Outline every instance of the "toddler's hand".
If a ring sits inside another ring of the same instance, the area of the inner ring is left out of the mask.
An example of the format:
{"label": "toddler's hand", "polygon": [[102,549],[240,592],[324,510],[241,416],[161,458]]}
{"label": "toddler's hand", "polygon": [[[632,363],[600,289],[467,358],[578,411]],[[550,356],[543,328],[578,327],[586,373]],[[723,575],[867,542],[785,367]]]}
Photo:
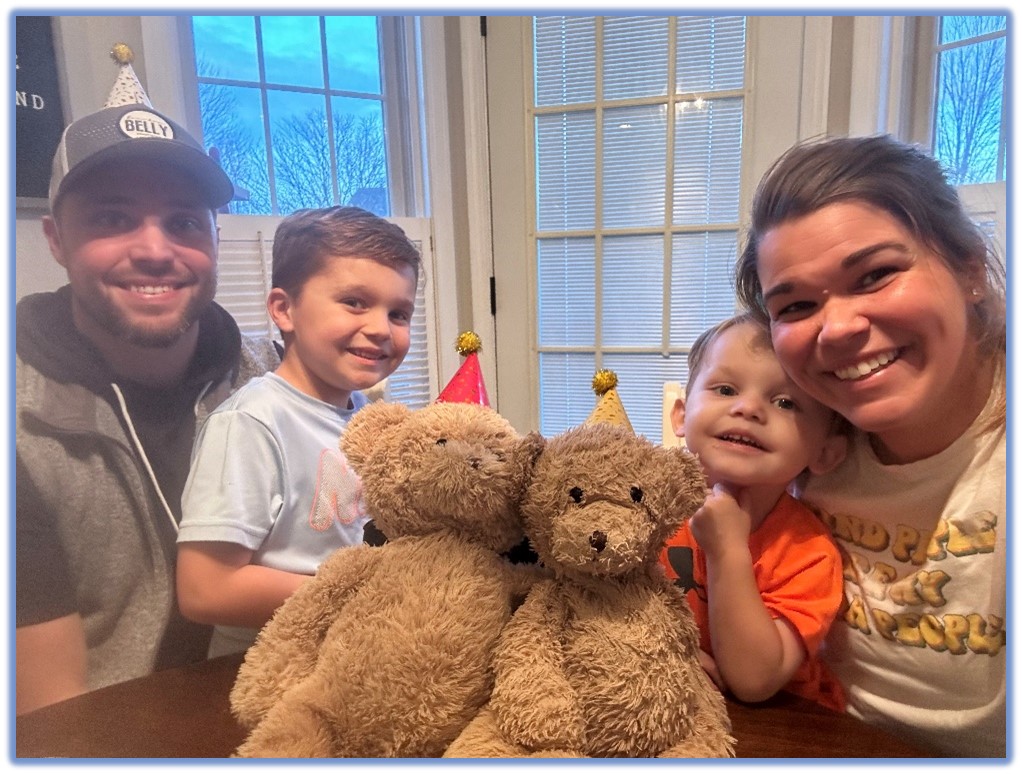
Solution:
{"label": "toddler's hand", "polygon": [[703,504],[690,519],[690,529],[701,549],[709,556],[718,556],[729,547],[735,546],[747,547],[751,529],[751,516],[742,503],[742,493],[734,495],[721,483],[714,485]]}

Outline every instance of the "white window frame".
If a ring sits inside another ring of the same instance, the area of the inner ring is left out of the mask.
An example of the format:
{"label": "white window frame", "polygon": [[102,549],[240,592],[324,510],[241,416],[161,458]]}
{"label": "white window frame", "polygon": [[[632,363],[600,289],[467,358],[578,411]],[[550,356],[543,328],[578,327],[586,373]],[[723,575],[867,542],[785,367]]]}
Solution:
{"label": "white window frame", "polygon": [[[413,211],[421,215],[406,221],[398,217],[390,219],[408,226],[409,234],[428,240],[430,246],[428,263],[424,266],[425,284],[425,308],[421,310],[427,321],[430,397],[438,394],[443,376],[454,375],[461,362],[453,345],[459,332],[459,301],[454,283],[447,279],[455,276],[454,186],[451,175],[450,148],[446,142],[430,141],[423,147],[413,140],[413,153],[424,159],[425,175],[415,176],[410,169],[401,174],[412,175],[403,188],[410,193],[404,198],[392,197],[393,209],[408,218]],[[180,121],[197,136],[201,136],[201,127],[190,39],[182,34],[182,24],[188,24],[187,18],[175,16],[142,16],[140,20],[148,74],[147,90],[153,103]],[[406,18],[405,34],[412,35],[417,44],[418,62],[403,56],[396,59],[394,64],[414,73],[421,66],[423,105],[405,105],[401,109],[413,110],[422,122],[425,138],[447,138],[452,118],[447,111],[449,87],[445,62],[448,43],[442,17],[417,17],[418,25]],[[252,237],[269,226],[260,216],[232,216],[241,220],[230,223],[228,234]]]}
{"label": "white window frame", "polygon": [[[526,102],[526,82],[532,77],[530,17],[488,17],[487,48],[487,89],[490,114],[504,117],[490,122],[491,163],[494,263],[496,286],[497,377],[501,386],[499,410],[519,430],[539,430],[539,388],[536,319],[537,306],[534,190],[535,180],[531,162],[531,131]],[[826,131],[829,79],[820,76],[815,65],[830,58],[829,17],[766,16],[749,18],[747,37],[748,72],[741,190],[739,212],[744,220],[753,188],[771,162],[796,141]],[[650,396],[659,405],[660,395]]]}
{"label": "white window frame", "polygon": [[[852,81],[850,134],[887,133],[930,149],[935,95],[934,63],[927,51],[925,57],[920,54],[921,40],[933,38],[938,18],[931,16],[855,16],[854,41],[851,69],[855,76]],[[957,189],[967,211],[991,233],[1002,260],[1007,254],[1007,184],[1002,181],[994,183],[961,185]]]}
{"label": "white window frame", "polygon": [[934,38],[940,16],[857,16],[853,18],[854,32],[850,70],[855,74],[851,81],[849,135],[884,133],[930,148],[932,144],[933,114],[935,99],[935,63],[929,41]]}
{"label": "white window frame", "polygon": [[[905,36],[912,48],[910,53],[914,61],[906,61],[905,68],[909,75],[902,80],[911,80],[913,97],[908,115],[905,120],[905,138],[929,148],[933,145],[936,103],[939,97],[937,79],[938,53],[965,45],[974,45],[977,40],[961,41],[941,45],[937,40],[942,16],[920,16],[901,21],[909,31]],[[1010,144],[1009,125],[1009,95],[1005,93],[1002,108],[1000,133],[1005,145]],[[1000,148],[997,163],[1001,180],[1005,180],[1009,174],[1004,161],[1004,148]],[[1007,29],[998,33],[989,33],[983,39],[1004,38],[1007,42],[1009,52],[1011,28],[1010,23]],[[1007,57],[1004,82],[1005,90],[1010,86],[1010,53]]]}
{"label": "white window frame", "polygon": [[[420,165],[413,162],[421,157],[420,118],[417,99],[404,86],[405,81],[416,82],[416,62],[413,54],[417,37],[415,17],[380,16],[379,21],[380,39],[382,107],[385,116],[400,116],[398,120],[389,121],[385,137],[387,148],[387,182],[390,195],[390,212],[396,217],[417,216],[425,211],[424,181]],[[199,110],[198,81],[193,71],[194,41],[190,15],[176,17],[178,45],[181,49],[183,84],[189,118],[201,127],[201,117]],[[267,87],[265,82],[252,86],[264,91]],[[276,176],[271,168],[270,180]],[[256,9],[252,15],[259,15]]]}

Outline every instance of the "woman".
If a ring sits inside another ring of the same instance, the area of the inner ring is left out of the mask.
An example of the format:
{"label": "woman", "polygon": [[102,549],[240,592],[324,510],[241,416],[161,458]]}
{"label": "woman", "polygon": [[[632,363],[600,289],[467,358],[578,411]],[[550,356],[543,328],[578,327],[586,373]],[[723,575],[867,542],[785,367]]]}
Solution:
{"label": "woman", "polygon": [[846,462],[830,475],[814,478],[802,496],[818,511],[844,552],[846,607],[830,632],[824,656],[847,689],[849,713],[908,737],[938,755],[1005,756],[1005,584],[1006,523],[1005,426],[1006,323],[1003,267],[947,182],[938,163],[918,149],[884,136],[816,140],[790,149],[765,175],[755,196],[750,233],[737,269],[736,284],[741,301],[769,322],[774,347],[785,370],[807,393],[845,416],[858,429]]}

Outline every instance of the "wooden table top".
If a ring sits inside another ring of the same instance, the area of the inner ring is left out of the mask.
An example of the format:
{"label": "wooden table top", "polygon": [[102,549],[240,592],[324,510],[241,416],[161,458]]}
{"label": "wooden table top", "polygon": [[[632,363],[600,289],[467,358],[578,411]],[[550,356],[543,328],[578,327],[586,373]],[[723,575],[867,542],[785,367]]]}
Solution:
{"label": "wooden table top", "polygon": [[[246,736],[230,714],[229,693],[243,656],[239,654],[167,671],[107,687],[16,718],[16,758],[216,758],[229,757]],[[737,743],[736,752],[739,758],[821,757],[826,758],[897,758],[926,756],[919,749],[881,730],[783,692],[767,702],[752,706],[729,700],[728,709]]]}

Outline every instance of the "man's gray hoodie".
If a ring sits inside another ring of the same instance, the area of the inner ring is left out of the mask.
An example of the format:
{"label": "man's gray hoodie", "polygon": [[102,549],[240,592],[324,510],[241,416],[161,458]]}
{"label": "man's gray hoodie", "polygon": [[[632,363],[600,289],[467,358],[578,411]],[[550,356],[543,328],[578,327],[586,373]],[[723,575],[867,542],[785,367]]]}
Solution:
{"label": "man's gray hoodie", "polygon": [[205,658],[210,629],[184,620],[175,601],[176,524],[180,517],[180,496],[187,473],[196,428],[223,399],[253,376],[276,368],[280,359],[272,340],[244,337],[229,314],[215,303],[202,315],[198,350],[182,383],[171,389],[156,389],[114,378],[97,350],[74,328],[70,308],[70,290],[66,286],[58,291],[27,296],[18,303],[16,315],[16,620],[19,627],[78,613],[83,618],[88,650],[88,689],[92,689]]}

